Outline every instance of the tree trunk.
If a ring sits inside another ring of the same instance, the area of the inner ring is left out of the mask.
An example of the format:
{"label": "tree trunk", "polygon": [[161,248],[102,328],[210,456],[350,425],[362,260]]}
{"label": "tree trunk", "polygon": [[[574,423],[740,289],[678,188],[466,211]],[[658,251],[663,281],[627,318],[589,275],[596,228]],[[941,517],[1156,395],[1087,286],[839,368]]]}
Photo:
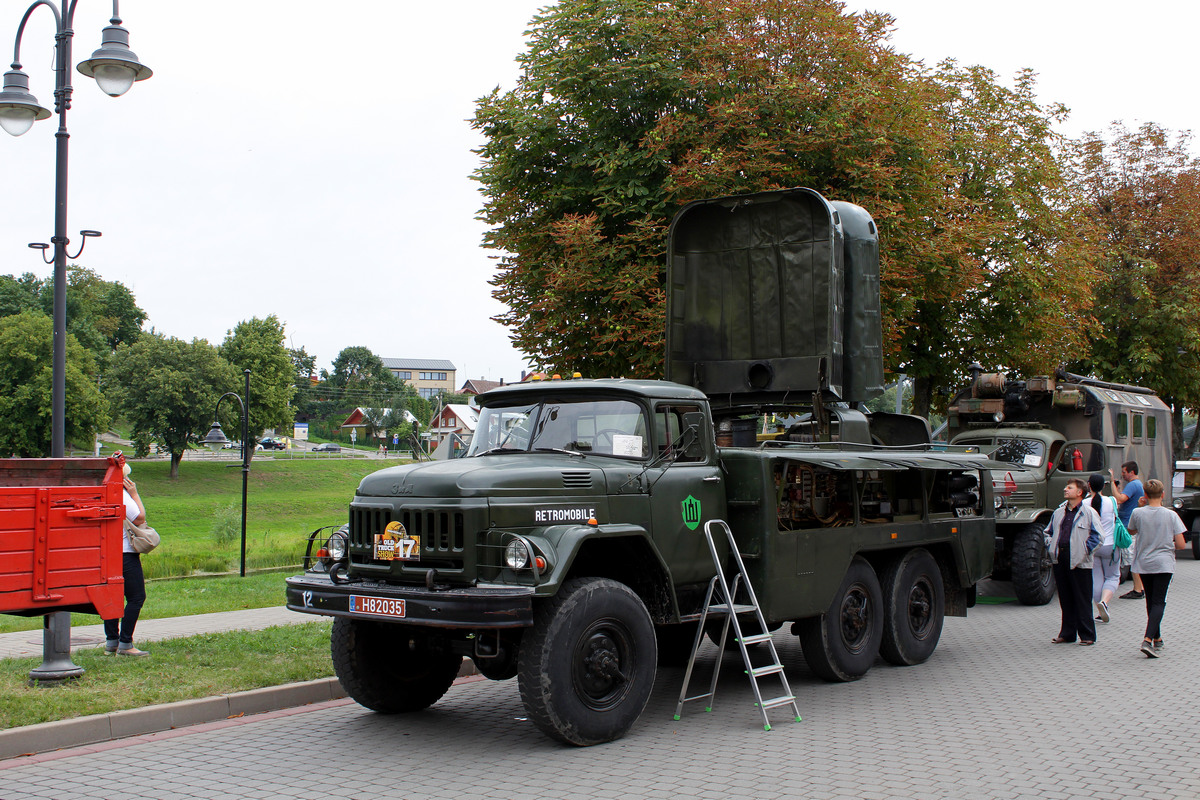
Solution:
{"label": "tree trunk", "polygon": [[1180,455],[1184,452],[1183,431],[1183,405],[1177,402],[1172,404],[1172,465],[1176,460],[1180,460]]}
{"label": "tree trunk", "polygon": [[933,386],[931,379],[927,377],[913,377],[912,414],[928,418],[932,402]]}
{"label": "tree trunk", "polygon": [[171,452],[170,457],[171,457],[169,478],[173,480],[178,477],[179,464],[183,456],[182,452],[177,453],[175,452]]}

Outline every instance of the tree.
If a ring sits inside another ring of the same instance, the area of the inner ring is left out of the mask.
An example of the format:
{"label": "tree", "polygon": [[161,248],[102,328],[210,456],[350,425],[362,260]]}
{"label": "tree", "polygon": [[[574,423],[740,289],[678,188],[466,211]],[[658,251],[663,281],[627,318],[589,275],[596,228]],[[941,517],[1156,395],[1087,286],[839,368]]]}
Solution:
{"label": "tree", "polygon": [[[50,456],[53,329],[51,319],[35,310],[28,309],[0,319],[0,453],[26,457],[46,457]],[[95,435],[109,424],[109,403],[97,387],[96,359],[68,333],[66,344],[65,399],[65,439],[90,451]]]}
{"label": "tree", "polygon": [[1182,438],[1182,410],[1200,408],[1200,277],[1195,265],[1200,254],[1200,161],[1190,154],[1190,136],[1176,135],[1150,122],[1131,132],[1120,122],[1111,126],[1108,137],[1094,132],[1086,135],[1077,146],[1078,179],[1084,211],[1101,233],[1106,250],[1095,292],[1095,324],[1088,329],[1091,359],[1081,359],[1082,368],[1110,380],[1147,386],[1156,390],[1175,410],[1175,453],[1184,452]]}
{"label": "tree", "polygon": [[[1068,224],[1053,212],[1064,203],[1064,184],[1051,130],[1062,110],[1035,103],[1032,74],[1023,73],[1010,91],[985,70],[948,64],[933,72],[895,52],[888,42],[892,19],[880,14],[847,15],[836,0],[564,0],[535,18],[516,88],[480,99],[473,125],[485,135],[477,177],[484,191],[485,245],[500,251],[494,295],[509,307],[497,320],[509,326],[514,343],[542,367],[600,375],[657,376],[661,373],[664,329],[663,252],[669,220],[680,206],[695,199],[799,185],[865,206],[878,220],[883,250],[883,308],[889,367],[905,371],[917,381],[917,408],[928,407],[933,389],[968,362],[961,339],[938,340],[956,326],[948,317],[970,311],[997,341],[996,355],[1028,356],[1030,342],[1049,351],[1073,326],[1051,297],[1030,302],[1021,292],[1078,265],[1083,257]],[[1020,326],[996,327],[1021,308],[1031,310]]]}
{"label": "tree", "polygon": [[[284,327],[273,314],[264,319],[253,318],[240,323],[230,332],[219,348],[220,355],[240,372],[251,369],[248,415],[248,438],[251,446],[260,439],[264,430],[268,428],[280,429],[291,427],[294,412],[290,404],[296,393],[296,367],[291,354],[284,344],[285,338]],[[226,388],[241,394],[244,386],[243,380]]]}
{"label": "tree", "polygon": [[0,317],[6,317],[26,311],[40,309],[39,295],[41,282],[31,273],[25,273],[20,279],[16,278],[10,275],[0,275]]}
{"label": "tree", "polygon": [[[125,418],[132,424],[134,436],[148,436],[171,455],[170,478],[176,478],[183,454],[209,431],[218,398],[228,389],[240,386],[238,371],[219,355],[217,349],[201,338],[190,342],[146,332],[134,344],[122,344],[117,351],[107,377],[117,403]],[[222,403],[222,422],[227,430],[240,429],[240,417]]]}

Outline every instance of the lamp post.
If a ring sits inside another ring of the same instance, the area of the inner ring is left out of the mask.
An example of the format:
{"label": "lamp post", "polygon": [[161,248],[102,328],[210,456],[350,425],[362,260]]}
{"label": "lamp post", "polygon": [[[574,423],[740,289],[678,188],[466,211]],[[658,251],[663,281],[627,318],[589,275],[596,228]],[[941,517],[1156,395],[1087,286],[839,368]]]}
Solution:
{"label": "lamp post", "polygon": [[219,451],[228,441],[221,428],[220,424],[215,418],[221,402],[227,397],[237,400],[241,409],[242,486],[241,528],[240,576],[244,578],[246,574],[246,528],[247,506],[247,484],[252,452],[248,446],[248,409],[251,369],[244,369],[245,382],[243,398],[234,393],[228,391],[218,399],[214,415],[214,420],[208,433],[199,443],[208,445],[214,452]]}
{"label": "lamp post", "polygon": [[[40,105],[29,91],[29,77],[20,67],[20,46],[25,27],[32,13],[40,6],[48,8],[55,18],[55,80],[54,107],[59,119],[56,141],[55,224],[52,238],[54,271],[53,286],[53,324],[51,457],[63,458],[65,441],[66,299],[68,142],[66,116],[71,100],[70,66],[72,59],[73,21],[78,0],[71,0],[64,15],[52,0],[36,0],[26,10],[17,31],[11,70],[5,73],[0,96],[0,128],[14,136],[22,135],[37,121],[50,118],[51,112]],[[103,30],[101,47],[77,66],[79,72],[95,79],[102,90],[111,96],[120,96],[136,81],[149,78],[153,71],[140,63],[128,46],[128,33],[120,24],[118,1],[114,0],[110,26]],[[55,612],[45,619],[43,638],[43,665],[29,673],[32,680],[51,685],[82,675],[83,670],[70,661],[70,612]],[[82,242],[73,259],[80,255],[89,236],[100,236],[98,231],[81,231]],[[35,242],[29,246],[44,253],[51,245]]]}
{"label": "lamp post", "polygon": [[[59,120],[56,143],[55,225],[50,244],[34,243],[30,247],[44,251],[53,245],[53,259],[46,262],[54,264],[52,402],[51,456],[57,458],[64,456],[65,430],[66,294],[67,226],[68,148],[69,136],[65,118],[71,105],[70,65],[72,60],[73,20],[78,0],[71,0],[64,15],[52,0],[35,0],[25,12],[17,32],[11,70],[4,75],[3,88],[0,92],[0,127],[13,136],[23,135],[37,121],[49,118],[52,114],[29,93],[29,79],[20,64],[20,46],[25,27],[35,9],[45,5],[55,17],[56,27],[54,108]],[[128,33],[120,24],[118,1],[114,0],[110,26],[104,29],[101,47],[77,67],[79,72],[95,79],[102,90],[111,96],[122,95],[136,82],[151,77],[153,71],[140,63],[128,46]],[[84,230],[78,252],[68,257],[73,259],[79,256],[89,236],[100,236],[99,232]]]}

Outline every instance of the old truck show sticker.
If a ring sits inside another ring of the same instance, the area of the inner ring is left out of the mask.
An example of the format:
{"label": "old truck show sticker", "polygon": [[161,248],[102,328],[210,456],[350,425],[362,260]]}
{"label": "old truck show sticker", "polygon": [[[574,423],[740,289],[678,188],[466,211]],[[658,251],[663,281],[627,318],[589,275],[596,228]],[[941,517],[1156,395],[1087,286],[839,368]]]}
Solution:
{"label": "old truck show sticker", "polygon": [[420,536],[408,533],[401,522],[393,521],[388,523],[383,533],[376,534],[374,538],[374,559],[378,561],[388,561],[397,560],[420,561]]}

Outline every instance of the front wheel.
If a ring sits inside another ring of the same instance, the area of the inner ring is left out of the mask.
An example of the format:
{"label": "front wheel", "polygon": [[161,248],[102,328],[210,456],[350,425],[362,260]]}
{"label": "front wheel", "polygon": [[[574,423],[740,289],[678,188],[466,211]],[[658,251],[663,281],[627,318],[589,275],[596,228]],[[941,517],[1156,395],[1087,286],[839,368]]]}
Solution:
{"label": "front wheel", "polygon": [[448,651],[445,639],[434,632],[411,626],[338,617],[334,620],[331,639],[331,653],[336,675],[349,696],[361,705],[381,713],[411,712],[426,708],[442,697],[456,678],[463,658]]}
{"label": "front wheel", "polygon": [[944,585],[940,568],[931,554],[926,549],[918,548],[908,552],[888,567],[881,579],[885,610],[881,654],[889,663],[900,666],[914,665],[926,661],[936,649],[944,623]]}
{"label": "front wheel", "polygon": [[1023,605],[1045,605],[1052,599],[1055,590],[1051,564],[1047,555],[1044,539],[1042,533],[1044,525],[1036,522],[1024,526],[1015,533],[1012,542],[1012,584],[1017,598]]}
{"label": "front wheel", "polygon": [[835,597],[827,612],[818,617],[798,621],[796,628],[806,661],[817,676],[828,681],[852,681],[861,678],[872,666],[879,651],[883,630],[883,600],[879,581],[871,565],[864,558],[856,557],[851,563]]}
{"label": "front wheel", "polygon": [[549,737],[568,744],[586,746],[614,740],[625,734],[637,720],[649,700],[655,676],[657,652],[654,625],[642,601],[629,587],[607,578],[579,578],[566,581],[557,593],[536,610],[533,627],[525,632],[519,655],[518,682],[522,700],[531,721]]}

